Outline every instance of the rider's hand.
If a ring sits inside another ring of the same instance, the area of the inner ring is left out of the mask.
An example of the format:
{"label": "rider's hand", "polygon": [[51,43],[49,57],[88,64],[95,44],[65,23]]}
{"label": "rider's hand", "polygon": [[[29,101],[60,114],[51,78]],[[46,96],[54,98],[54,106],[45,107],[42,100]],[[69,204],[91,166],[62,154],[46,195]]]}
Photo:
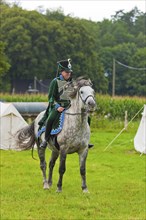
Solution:
{"label": "rider's hand", "polygon": [[57,109],[58,112],[63,112],[65,108],[61,107],[60,107],[58,108]]}

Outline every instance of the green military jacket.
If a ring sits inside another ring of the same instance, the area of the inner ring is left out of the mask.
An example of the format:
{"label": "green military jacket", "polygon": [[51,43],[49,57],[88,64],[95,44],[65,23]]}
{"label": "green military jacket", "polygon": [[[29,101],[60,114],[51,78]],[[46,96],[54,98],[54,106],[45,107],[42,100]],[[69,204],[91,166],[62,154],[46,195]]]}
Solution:
{"label": "green military jacket", "polygon": [[67,107],[70,105],[70,102],[67,90],[66,91],[66,87],[69,81],[72,81],[70,80],[66,81],[62,76],[61,74],[60,76],[54,79],[50,84],[48,96],[49,104],[49,113],[51,109],[55,107],[55,109],[56,109],[61,106],[62,107],[66,108]]}
{"label": "green military jacket", "polygon": [[[70,102],[66,88],[67,84],[72,80],[67,81],[65,81],[61,74],[60,76],[54,79],[50,84],[48,95],[49,104],[42,118],[39,122],[38,124],[40,125],[39,129],[44,125],[49,115],[52,111],[53,110],[57,110],[57,108],[61,106],[62,107],[66,108],[70,106]],[[56,112],[57,114],[57,111]]]}

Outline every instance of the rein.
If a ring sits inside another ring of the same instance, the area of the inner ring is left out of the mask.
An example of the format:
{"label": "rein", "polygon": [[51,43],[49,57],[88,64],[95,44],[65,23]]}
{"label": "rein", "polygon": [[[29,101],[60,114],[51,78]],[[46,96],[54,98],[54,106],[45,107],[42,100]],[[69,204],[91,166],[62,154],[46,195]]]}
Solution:
{"label": "rein", "polygon": [[[72,115],[80,115],[85,114],[85,115],[89,113],[90,111],[86,109],[86,111],[74,113],[69,113],[65,112],[65,114]],[[91,95],[88,95],[85,99],[84,101],[79,93],[79,95],[80,97],[82,102],[83,102],[85,105],[87,100],[90,96],[91,97],[94,99],[95,98]],[[78,90],[78,92],[79,92],[79,91]]]}
{"label": "rein", "polygon": [[78,115],[87,114],[88,112],[88,110],[87,110],[84,112],[73,113],[69,113],[65,112],[65,114],[72,115]]}
{"label": "rein", "polygon": [[87,99],[90,97],[92,97],[93,99],[95,98],[91,95],[87,96],[85,100],[82,99],[81,94],[80,97],[83,103],[86,104]]}

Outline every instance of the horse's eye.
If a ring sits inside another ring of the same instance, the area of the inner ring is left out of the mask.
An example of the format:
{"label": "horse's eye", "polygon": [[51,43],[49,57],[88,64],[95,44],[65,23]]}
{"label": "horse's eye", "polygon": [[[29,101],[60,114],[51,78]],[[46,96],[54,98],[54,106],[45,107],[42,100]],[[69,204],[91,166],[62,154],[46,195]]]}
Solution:
{"label": "horse's eye", "polygon": [[81,94],[83,94],[83,91],[81,91]]}

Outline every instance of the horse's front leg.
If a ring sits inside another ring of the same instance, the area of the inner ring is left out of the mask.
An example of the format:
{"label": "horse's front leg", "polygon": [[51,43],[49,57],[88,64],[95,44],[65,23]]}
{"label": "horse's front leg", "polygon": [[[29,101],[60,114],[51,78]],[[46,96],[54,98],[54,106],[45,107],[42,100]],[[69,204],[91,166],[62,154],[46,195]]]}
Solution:
{"label": "horse's front leg", "polygon": [[80,167],[80,173],[82,180],[82,189],[84,193],[88,192],[87,186],[86,183],[86,160],[88,153],[88,148],[84,148],[86,149],[81,153],[79,153],[79,157]]}
{"label": "horse's front leg", "polygon": [[53,169],[55,165],[55,163],[59,155],[59,151],[55,150],[57,151],[52,151],[51,160],[50,158],[49,167],[49,175],[48,182],[50,188],[52,184],[52,179]]}
{"label": "horse's front leg", "polygon": [[45,151],[46,149],[38,147],[38,154],[40,161],[40,167],[42,171],[43,177],[43,188],[45,189],[49,189],[49,187],[46,176],[46,164],[47,166],[45,159]]}
{"label": "horse's front leg", "polygon": [[60,152],[60,158],[59,173],[59,179],[57,185],[57,192],[62,192],[62,188],[63,174],[65,173],[66,169],[66,152],[62,150]]}

